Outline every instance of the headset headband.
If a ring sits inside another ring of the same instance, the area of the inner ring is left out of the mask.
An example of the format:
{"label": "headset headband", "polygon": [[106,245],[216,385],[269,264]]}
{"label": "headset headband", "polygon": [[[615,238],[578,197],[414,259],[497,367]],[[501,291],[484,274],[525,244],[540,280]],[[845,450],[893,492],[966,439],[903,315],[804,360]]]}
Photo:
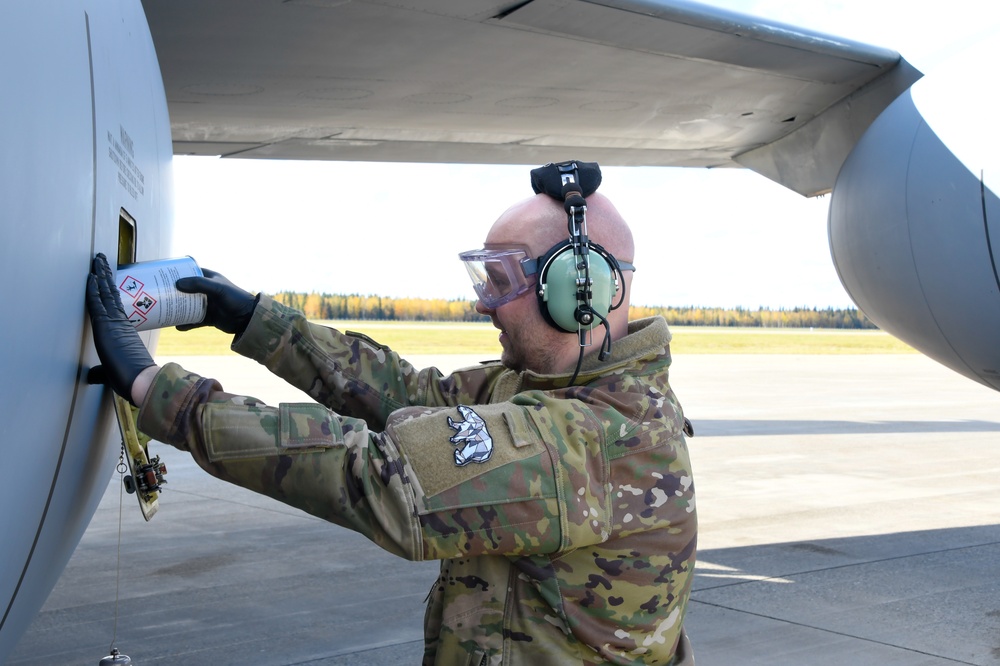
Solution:
{"label": "headset headband", "polygon": [[[568,161],[560,163],[550,163],[531,171],[531,183],[535,194],[544,193],[560,201],[566,201],[566,187],[576,191],[583,197],[587,197],[598,189],[602,181],[602,175],[599,165],[595,162]],[[568,182],[566,176],[572,175],[572,180]]]}
{"label": "headset headband", "polygon": [[[536,194],[543,193],[563,203],[567,215],[568,239],[554,246],[539,259],[536,265],[539,275],[536,293],[543,316],[554,327],[569,332],[577,331],[579,337],[580,355],[571,383],[574,383],[582,362],[584,348],[589,345],[589,335],[598,318],[606,330],[600,356],[604,361],[610,353],[610,327],[605,317],[608,311],[619,307],[625,298],[623,291],[617,304],[610,303],[611,294],[602,294],[595,309],[595,279],[600,275],[599,284],[616,288],[622,270],[615,258],[600,247],[590,242],[587,234],[586,215],[586,197],[596,191],[603,179],[597,162],[568,161],[560,163],[550,163],[531,171],[531,185]],[[557,317],[549,299],[554,286],[550,285],[549,270],[557,261],[561,264],[558,292],[565,295],[558,298],[561,303]],[[593,274],[590,261],[592,248],[608,266],[595,266]]]}

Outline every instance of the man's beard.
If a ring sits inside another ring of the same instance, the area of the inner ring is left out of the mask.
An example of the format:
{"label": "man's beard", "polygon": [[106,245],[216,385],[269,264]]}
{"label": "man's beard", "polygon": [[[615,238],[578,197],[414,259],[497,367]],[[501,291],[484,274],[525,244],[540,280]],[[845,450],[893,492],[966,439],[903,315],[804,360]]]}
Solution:
{"label": "man's beard", "polygon": [[554,358],[552,342],[544,336],[539,335],[533,340],[525,340],[523,334],[519,332],[516,336],[507,330],[508,346],[502,350],[501,362],[508,368],[517,372],[529,370],[539,374],[553,374]]}

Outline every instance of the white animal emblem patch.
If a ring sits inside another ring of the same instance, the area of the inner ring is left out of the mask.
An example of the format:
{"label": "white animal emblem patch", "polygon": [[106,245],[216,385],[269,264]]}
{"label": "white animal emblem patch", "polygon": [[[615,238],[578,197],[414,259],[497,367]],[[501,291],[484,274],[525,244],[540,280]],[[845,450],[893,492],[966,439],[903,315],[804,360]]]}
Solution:
{"label": "white animal emblem patch", "polygon": [[454,451],[455,465],[463,466],[471,462],[484,463],[490,459],[493,449],[493,441],[486,427],[485,421],[469,407],[460,405],[456,408],[465,420],[457,421],[448,416],[448,426],[457,431],[448,441],[460,447]]}

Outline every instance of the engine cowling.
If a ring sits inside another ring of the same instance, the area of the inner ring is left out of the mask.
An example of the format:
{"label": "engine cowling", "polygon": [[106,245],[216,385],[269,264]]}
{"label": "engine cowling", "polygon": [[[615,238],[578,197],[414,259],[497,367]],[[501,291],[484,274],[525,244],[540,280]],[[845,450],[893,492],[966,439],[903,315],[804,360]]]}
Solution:
{"label": "engine cowling", "polygon": [[983,83],[961,85],[956,74],[982,72],[982,52],[967,54],[967,65],[960,62],[926,77],[892,103],[868,129],[845,162],[836,181],[829,209],[829,236],[833,260],[845,289],[861,310],[881,328],[957,372],[995,389],[1000,389],[1000,271],[1000,203],[988,183],[997,174],[988,164],[997,153],[994,133],[989,124],[978,126],[970,119],[980,107],[976,100]]}

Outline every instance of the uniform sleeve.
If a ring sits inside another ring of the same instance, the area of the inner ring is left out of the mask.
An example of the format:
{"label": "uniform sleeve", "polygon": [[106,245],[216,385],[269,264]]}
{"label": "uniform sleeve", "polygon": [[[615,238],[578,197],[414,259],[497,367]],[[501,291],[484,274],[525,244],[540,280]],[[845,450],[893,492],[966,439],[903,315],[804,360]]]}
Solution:
{"label": "uniform sleeve", "polygon": [[339,413],[363,419],[374,429],[383,430],[389,414],[400,408],[413,405],[438,406],[485,401],[499,370],[482,370],[445,376],[435,368],[418,370],[395,352],[360,334],[342,332],[310,322],[299,312],[262,295],[247,329],[233,344],[233,350],[264,365],[273,373],[305,392],[318,402]]}
{"label": "uniform sleeve", "polygon": [[560,416],[559,431],[569,417],[574,437],[561,440],[542,434],[537,423],[551,411],[546,405],[505,403],[472,407],[434,408],[408,407],[390,414],[385,432],[374,432],[360,419],[341,416],[318,404],[283,404],[273,408],[251,398],[224,393],[218,383],[190,373],[173,363],[159,371],[139,413],[139,428],[152,437],[190,451],[200,466],[215,476],[250,489],[359,532],[387,550],[412,560],[487,554],[521,555],[551,553],[609,539],[609,511],[604,501],[607,463],[598,422],[584,408]]}

